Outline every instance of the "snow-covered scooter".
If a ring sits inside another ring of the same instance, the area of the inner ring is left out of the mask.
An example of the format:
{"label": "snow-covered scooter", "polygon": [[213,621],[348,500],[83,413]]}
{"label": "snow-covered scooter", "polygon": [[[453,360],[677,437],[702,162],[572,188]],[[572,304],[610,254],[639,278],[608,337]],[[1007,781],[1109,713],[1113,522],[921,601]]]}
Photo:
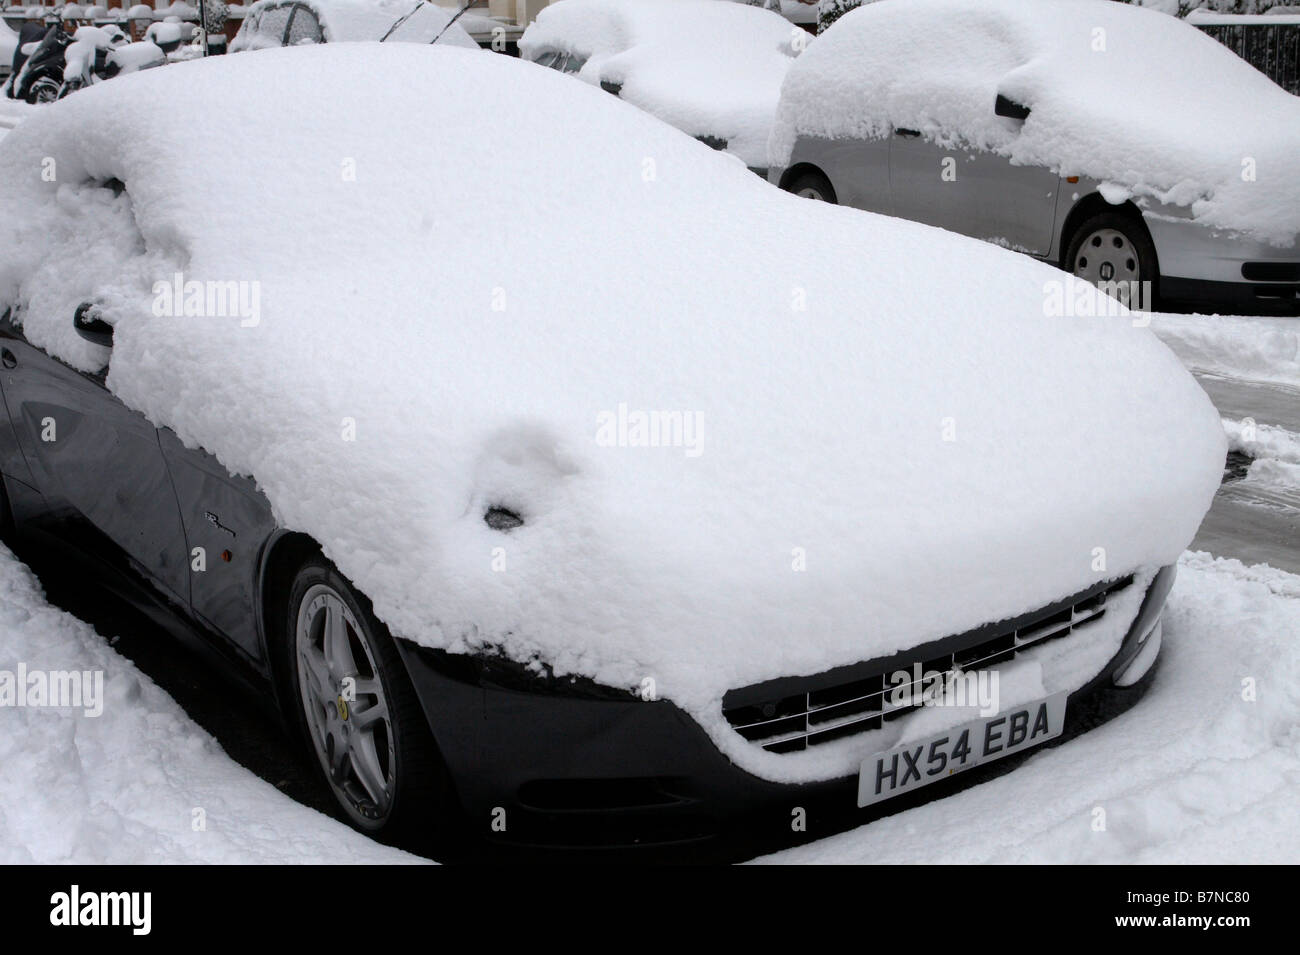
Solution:
{"label": "snow-covered scooter", "polygon": [[57,23],[48,27],[38,41],[35,37],[41,26],[24,25],[15,55],[12,73],[4,88],[7,98],[24,100],[32,104],[52,101],[58,97],[64,78],[64,52],[72,43],[72,37]]}
{"label": "snow-covered scooter", "polygon": [[150,41],[122,42],[124,37],[104,29],[93,27],[81,27],[76,33],[74,41],[66,50],[64,81],[57,95],[61,98],[84,87],[121,75],[166,64],[166,55],[160,47]]}

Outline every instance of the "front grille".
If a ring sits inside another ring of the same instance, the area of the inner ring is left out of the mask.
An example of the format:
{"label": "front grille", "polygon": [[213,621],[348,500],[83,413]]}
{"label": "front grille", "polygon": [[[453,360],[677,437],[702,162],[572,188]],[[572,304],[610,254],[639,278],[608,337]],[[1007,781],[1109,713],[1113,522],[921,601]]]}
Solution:
{"label": "front grille", "polygon": [[[729,691],[723,698],[723,712],[730,725],[746,739],[775,754],[798,751],[880,727],[922,705],[918,701],[899,705],[885,696],[900,685],[885,683],[888,676],[900,670],[912,675],[918,663],[923,674],[972,671],[1010,661],[1018,651],[1069,635],[1080,627],[1098,620],[1105,614],[1107,598],[1132,584],[1132,575],[1097,584],[1058,603],[1021,616],[927,643],[894,655],[839,668],[809,677],[788,677]],[[915,682],[901,685],[921,689]]]}

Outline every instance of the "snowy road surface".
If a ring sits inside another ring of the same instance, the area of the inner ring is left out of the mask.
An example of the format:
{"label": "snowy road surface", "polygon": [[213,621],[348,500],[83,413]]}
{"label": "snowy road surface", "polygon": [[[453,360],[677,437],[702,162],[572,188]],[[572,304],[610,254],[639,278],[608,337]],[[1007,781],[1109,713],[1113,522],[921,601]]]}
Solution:
{"label": "snowy road surface", "polygon": [[1221,487],[1192,545],[1217,555],[1237,557],[1247,563],[1266,563],[1293,573],[1300,573],[1300,386],[1227,378],[1207,373],[1196,375],[1229,426],[1239,430],[1242,420],[1252,419],[1262,437],[1273,438],[1272,447],[1250,447],[1251,467],[1244,480],[1226,481]]}

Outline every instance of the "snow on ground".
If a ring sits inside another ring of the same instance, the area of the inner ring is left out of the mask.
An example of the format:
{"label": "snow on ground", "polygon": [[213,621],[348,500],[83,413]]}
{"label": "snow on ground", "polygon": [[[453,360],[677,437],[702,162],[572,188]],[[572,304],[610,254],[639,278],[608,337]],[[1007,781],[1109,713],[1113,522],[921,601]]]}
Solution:
{"label": "snow on ground", "polygon": [[[365,863],[421,861],[415,857],[381,845],[318,812],[298,804],[229,759],[214,740],[188,718],[179,706],[85,623],[47,604],[32,573],[6,549],[0,546],[0,767],[0,863]],[[81,709],[18,706],[14,683],[21,664],[29,674],[56,670],[103,671],[102,714],[90,717]],[[205,812],[206,829],[194,828],[195,809]],[[6,683],[15,696],[6,698]]]}
{"label": "snow on ground", "polygon": [[1193,314],[1189,315],[1153,314],[1151,328],[1166,343],[1190,369],[1230,377],[1295,386],[1300,386],[1300,318],[1292,316],[1266,317]]}
{"label": "snow on ground", "polygon": [[[764,858],[761,862],[886,864],[908,862],[949,863],[1019,862],[1154,863],[1293,863],[1300,855],[1300,815],[1296,811],[1296,793],[1300,786],[1300,577],[1259,565],[1249,567],[1200,552],[1185,554],[1166,611],[1161,665],[1146,697],[1122,716],[1055,749],[1036,754],[1012,773],[952,796],[838,836]],[[1097,808],[1104,810],[1105,831],[1093,831]],[[1247,680],[1254,681],[1255,700],[1243,699]]]}

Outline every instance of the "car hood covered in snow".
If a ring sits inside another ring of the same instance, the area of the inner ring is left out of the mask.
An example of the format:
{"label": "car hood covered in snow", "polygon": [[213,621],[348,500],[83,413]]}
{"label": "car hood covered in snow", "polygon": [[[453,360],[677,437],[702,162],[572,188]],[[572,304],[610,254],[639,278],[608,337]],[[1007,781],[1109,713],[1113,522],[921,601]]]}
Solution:
{"label": "car hood covered in snow", "polygon": [[[42,110],[0,142],[0,305],[16,305],[29,340],[82,370],[101,367],[109,354],[74,333],[75,305],[95,300],[116,330],[106,385],[128,405],[256,480],[284,526],[311,534],[399,636],[458,651],[492,647],[620,687],[649,686],[689,711],[723,746],[737,743],[718,710],[726,689],[862,660],[1044,606],[1098,580],[1172,563],[1192,537],[1217,485],[1226,444],[1215,409],[1170,351],[1130,318],[1047,318],[1044,295],[1066,277],[1019,255],[927,227],[795,198],[599,90],[504,57],[425,46],[330,45],[179,64],[97,86]],[[183,282],[235,283],[252,309],[167,301],[178,275]],[[490,507],[514,509],[525,524],[503,533],[483,521]],[[176,111],[219,119],[177,130]]]}
{"label": "car hood covered in snow", "polygon": [[[1300,102],[1220,43],[1171,15],[1105,0],[882,0],[841,17],[791,68],[783,88],[769,153],[773,166],[787,165],[797,135],[833,138],[882,136],[894,128],[913,128],[942,141],[956,140],[1005,155],[1018,165],[1037,165],[1115,185],[1116,190],[1186,207],[1205,225],[1250,233],[1279,244],[1290,243],[1300,230]],[[998,93],[1032,109],[1025,122],[995,115],[994,105]]]}
{"label": "car hood covered in snow", "polygon": [[792,60],[812,37],[773,11],[726,0],[562,0],[544,8],[519,41],[521,55],[533,61],[547,51],[572,52],[586,61],[578,76],[597,86],[603,81],[620,85],[619,96],[693,136],[708,136],[726,141],[728,150],[753,167],[766,167],[767,146],[781,86]]}

